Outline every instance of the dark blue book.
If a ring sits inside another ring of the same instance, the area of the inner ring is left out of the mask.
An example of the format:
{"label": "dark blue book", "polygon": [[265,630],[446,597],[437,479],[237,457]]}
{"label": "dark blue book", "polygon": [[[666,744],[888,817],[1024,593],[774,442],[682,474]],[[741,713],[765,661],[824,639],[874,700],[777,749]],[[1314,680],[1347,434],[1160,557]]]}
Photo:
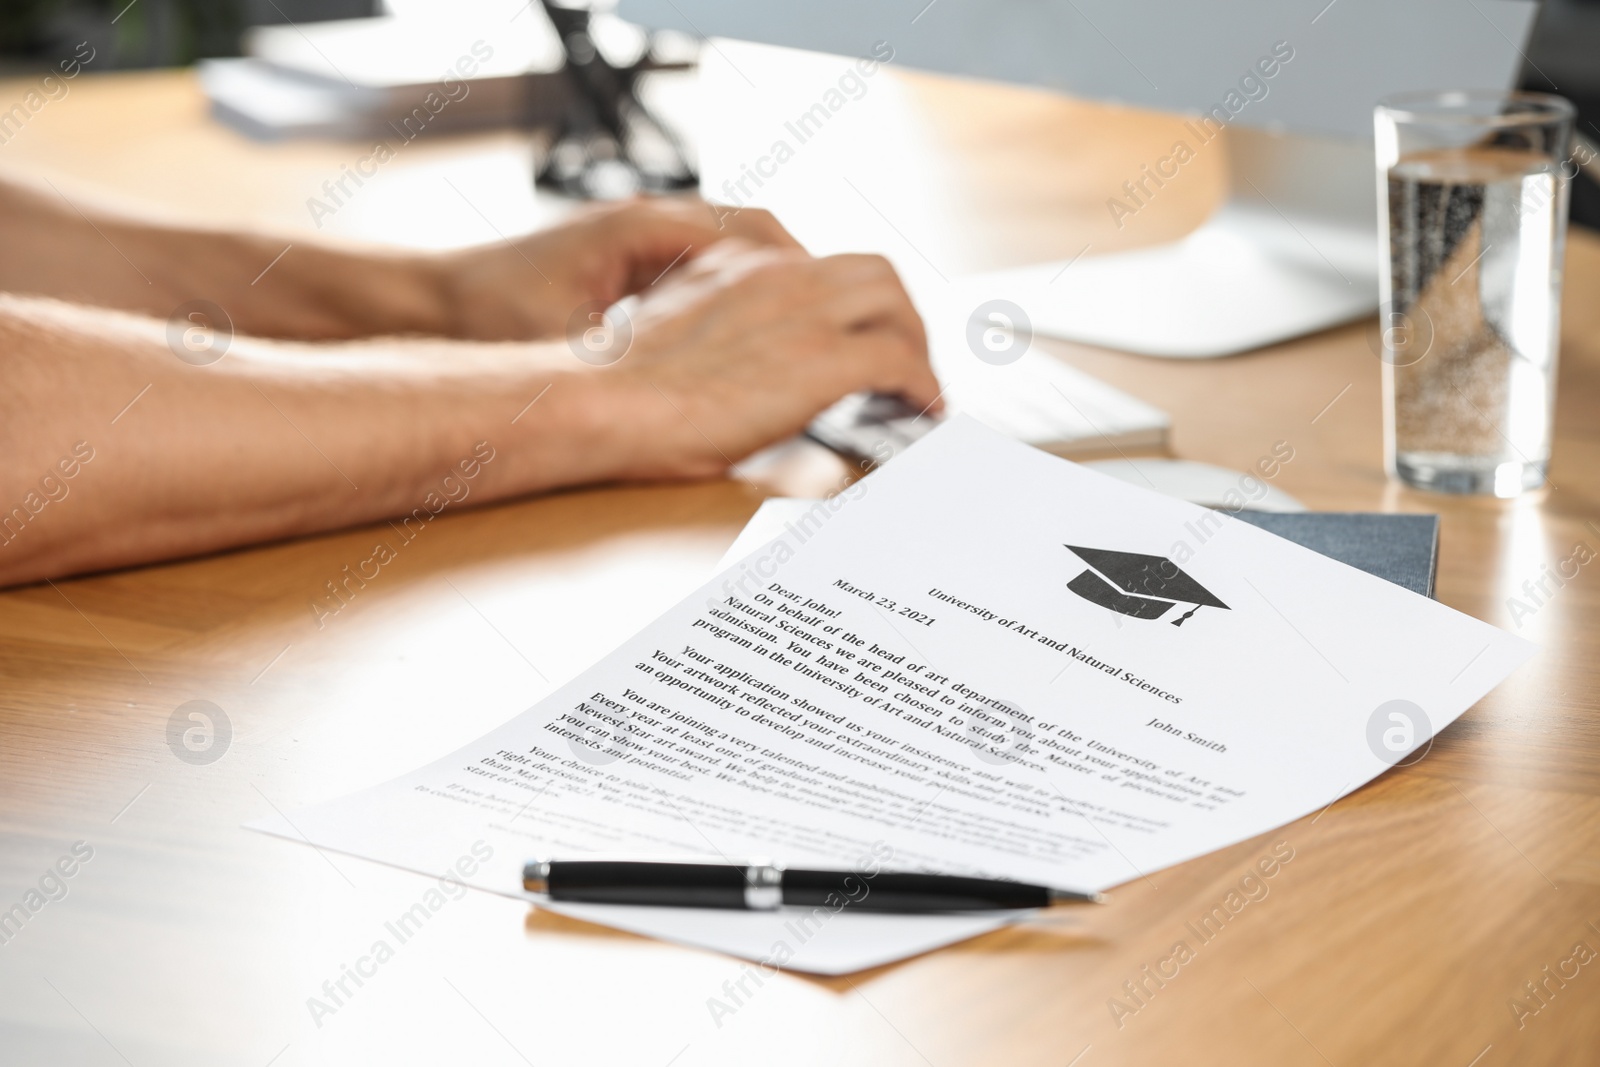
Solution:
{"label": "dark blue book", "polygon": [[1287,513],[1242,510],[1234,513],[1234,517],[1324,555],[1428,597],[1434,596],[1439,538],[1439,520],[1437,515],[1335,512],[1309,512]]}

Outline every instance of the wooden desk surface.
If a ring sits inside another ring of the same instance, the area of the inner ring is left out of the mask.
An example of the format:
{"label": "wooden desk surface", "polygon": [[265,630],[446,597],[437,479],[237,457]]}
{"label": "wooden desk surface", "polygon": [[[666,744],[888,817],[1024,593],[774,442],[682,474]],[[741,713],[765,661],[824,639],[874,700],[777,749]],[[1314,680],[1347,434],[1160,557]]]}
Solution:
{"label": "wooden desk surface", "polygon": [[[1514,502],[1421,496],[1387,484],[1380,469],[1378,366],[1355,325],[1229,361],[1177,364],[1056,344],[1064,358],[1171,411],[1175,454],[1243,469],[1282,439],[1295,449],[1277,484],[1316,507],[1442,513],[1441,601],[1539,641],[1542,654],[1440,736],[1428,757],[1285,829],[1124,886],[1109,906],[1020,927],[846,980],[779,974],[719,1027],[705,1006],[740,969],[739,962],[553,917],[483,893],[452,901],[335,1015],[314,1023],[306,1005],[424,892],[419,877],[240,830],[241,822],[405,772],[518,712],[695,586],[757,505],[759,493],[730,480],[670,488],[605,488],[449,514],[321,630],[306,603],[344,564],[364,556],[374,534],[362,530],[0,594],[0,909],[43,885],[49,899],[0,948],[0,1063],[276,1065],[367,1063],[870,1064],[1502,1065],[1595,1063],[1600,1047],[1600,564],[1591,564],[1517,627],[1507,601],[1581,543],[1600,550],[1600,239],[1575,233],[1569,251],[1553,488]],[[85,77],[0,150],[0,167],[52,177],[69,196],[99,190],[176,213],[307,231],[303,198],[351,152],[347,144],[252,145],[210,124],[186,74]],[[985,204],[1052,205],[1036,225],[984,226],[1036,254],[1076,250],[1096,225],[1103,190],[1134,169],[1163,121],[1017,94],[1009,123],[1061,123],[1097,147],[1063,187],[1003,190]],[[526,194],[517,138],[487,135],[416,145],[341,233],[426,244],[480,238],[470,217],[407,221],[407,190],[447,169],[500,209],[507,230],[557,211]],[[205,766],[180,761],[168,744],[168,720],[191,699],[223,708],[233,735],[221,759]],[[1190,930],[1279,842],[1294,858],[1209,942]],[[1219,182],[1199,170],[1150,226],[1178,232],[1198,218]],[[953,145],[995,140],[949,88],[926,84]],[[838,474],[825,457],[805,454],[778,479],[798,492]],[[1145,976],[1182,940],[1193,957],[1161,985]],[[110,446],[127,422],[85,434]],[[71,878],[45,877],[65,857]]]}

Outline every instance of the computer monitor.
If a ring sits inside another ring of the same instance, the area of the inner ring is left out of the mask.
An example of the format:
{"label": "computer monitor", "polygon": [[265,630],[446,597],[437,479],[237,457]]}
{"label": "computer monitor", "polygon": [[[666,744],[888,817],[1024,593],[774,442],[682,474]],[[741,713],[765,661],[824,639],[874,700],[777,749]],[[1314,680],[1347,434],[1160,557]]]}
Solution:
{"label": "computer monitor", "polygon": [[[1378,252],[1371,107],[1382,96],[1404,90],[1512,86],[1537,8],[1535,0],[1209,0],[812,0],[800,5],[761,0],[621,0],[616,14],[645,26],[869,59],[890,45],[894,65],[1041,87],[1079,96],[1190,115],[1198,129],[1225,128],[1230,188],[1223,203],[1200,228],[1179,241],[1129,252],[1086,256],[1071,267],[1070,284],[1051,285],[1064,263],[1040,264],[988,276],[985,283],[1023,295],[1035,332],[1153,355],[1197,358],[1245,351],[1367,315],[1377,306]],[[703,191],[716,200],[723,185],[713,127],[703,131]],[[1123,202],[1137,206],[1138,187]]]}

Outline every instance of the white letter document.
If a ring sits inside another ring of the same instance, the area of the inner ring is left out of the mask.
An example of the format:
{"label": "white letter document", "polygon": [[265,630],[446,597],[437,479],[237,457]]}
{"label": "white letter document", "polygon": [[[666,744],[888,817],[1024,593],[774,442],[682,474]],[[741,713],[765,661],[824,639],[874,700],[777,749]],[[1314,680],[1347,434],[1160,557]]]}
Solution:
{"label": "white letter document", "polygon": [[[1224,515],[1120,482],[1004,438],[970,420],[953,419],[886,467],[806,513],[541,703],[457,752],[383,785],[255,824],[257,829],[433,875],[481,837],[495,853],[468,884],[518,897],[524,860],[589,853],[770,859],[792,866],[855,866],[874,851],[893,867],[980,874],[1099,891],[1313,814],[1422,746],[1533,653],[1532,645],[1493,627]],[[871,916],[843,907],[819,915],[553,904],[555,912],[799,970],[838,974],[902,958],[1000,926],[1012,915]]]}

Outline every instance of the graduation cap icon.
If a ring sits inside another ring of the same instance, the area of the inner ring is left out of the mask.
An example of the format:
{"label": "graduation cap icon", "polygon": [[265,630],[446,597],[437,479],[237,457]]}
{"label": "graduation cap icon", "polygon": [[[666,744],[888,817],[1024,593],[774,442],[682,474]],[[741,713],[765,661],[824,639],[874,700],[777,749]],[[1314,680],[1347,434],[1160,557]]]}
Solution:
{"label": "graduation cap icon", "polygon": [[1158,619],[1176,603],[1192,605],[1186,613],[1171,623],[1178,627],[1204,605],[1230,611],[1229,607],[1167,557],[1064,545],[1090,566],[1067,584],[1068,588],[1082,598],[1102,607],[1139,619]]}

